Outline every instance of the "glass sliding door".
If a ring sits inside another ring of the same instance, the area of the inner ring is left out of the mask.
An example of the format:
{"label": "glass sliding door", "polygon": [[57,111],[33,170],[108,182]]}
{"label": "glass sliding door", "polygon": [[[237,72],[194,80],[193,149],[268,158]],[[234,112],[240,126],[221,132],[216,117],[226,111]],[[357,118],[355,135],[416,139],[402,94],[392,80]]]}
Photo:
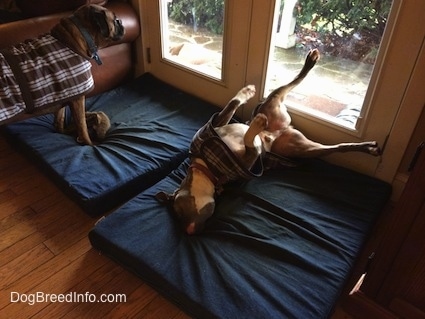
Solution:
{"label": "glass sliding door", "polygon": [[347,142],[377,141],[384,149],[382,156],[374,157],[359,153],[329,155],[326,160],[390,181],[394,176],[404,151],[400,146],[408,143],[410,128],[415,126],[424,102],[419,99],[423,91],[423,81],[413,75],[423,70],[421,53],[425,32],[417,23],[423,19],[425,0],[352,0],[348,1],[324,0],[132,0],[140,5],[142,28],[143,70],[183,90],[222,107],[246,84],[255,84],[257,93],[245,106],[241,107],[237,115],[244,120],[249,120],[252,110],[271,90],[290,81],[299,71],[309,50],[316,47],[321,51],[321,58],[308,76],[292,93],[286,103],[294,125],[308,137],[324,144]]}
{"label": "glass sliding door", "polygon": [[321,53],[321,60],[311,72],[304,82],[292,91],[287,100],[288,106],[292,109],[354,130],[358,127],[359,121],[367,111],[368,103],[368,89],[389,13],[391,8],[392,0],[357,0],[349,1],[277,0],[276,4],[275,19],[267,71],[265,94],[270,93],[274,88],[291,80],[297,73],[303,65],[306,54],[310,49],[318,48]]}
{"label": "glass sliding door", "polygon": [[183,90],[220,106],[224,106],[236,93],[243,85],[245,80],[250,27],[251,1],[241,0],[141,0],[141,6],[143,42],[146,71]]}
{"label": "glass sliding door", "polygon": [[225,13],[225,0],[169,0],[162,2],[161,19],[162,56],[165,59],[180,66],[213,78],[219,80],[223,80],[223,35],[225,31],[224,21]]}

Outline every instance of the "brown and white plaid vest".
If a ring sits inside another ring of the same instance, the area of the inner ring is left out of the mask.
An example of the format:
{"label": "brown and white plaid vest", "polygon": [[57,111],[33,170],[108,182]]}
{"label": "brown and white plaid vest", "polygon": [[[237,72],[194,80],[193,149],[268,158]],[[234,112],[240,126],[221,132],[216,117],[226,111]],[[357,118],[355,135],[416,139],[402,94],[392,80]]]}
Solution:
{"label": "brown and white plaid vest", "polygon": [[61,43],[49,33],[37,38],[26,41],[5,50],[0,50],[0,122],[24,111],[31,113],[36,108],[64,103],[71,98],[87,94],[95,86],[91,72],[91,63]]}

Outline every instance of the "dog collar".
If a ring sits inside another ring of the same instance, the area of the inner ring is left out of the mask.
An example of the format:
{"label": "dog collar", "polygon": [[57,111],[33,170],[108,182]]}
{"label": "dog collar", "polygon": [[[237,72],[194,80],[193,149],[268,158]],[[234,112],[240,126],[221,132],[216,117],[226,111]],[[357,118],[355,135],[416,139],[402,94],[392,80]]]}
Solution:
{"label": "dog collar", "polygon": [[89,48],[91,54],[91,58],[95,60],[98,65],[102,65],[102,62],[98,54],[97,46],[96,45],[93,39],[87,30],[81,24],[79,19],[75,16],[71,16],[70,19],[77,27],[85,40]]}
{"label": "dog collar", "polygon": [[212,183],[216,188],[218,184],[219,186],[219,178],[218,178],[205,166],[197,162],[192,162],[190,166],[188,167],[193,168],[200,170]]}

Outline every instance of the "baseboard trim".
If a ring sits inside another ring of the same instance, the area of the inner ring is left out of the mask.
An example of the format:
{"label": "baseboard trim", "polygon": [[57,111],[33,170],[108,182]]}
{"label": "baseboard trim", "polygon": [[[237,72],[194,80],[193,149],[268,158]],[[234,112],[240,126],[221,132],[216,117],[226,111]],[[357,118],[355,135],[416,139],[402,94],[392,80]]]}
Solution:
{"label": "baseboard trim", "polygon": [[343,300],[342,307],[345,312],[352,317],[356,319],[372,318],[381,319],[398,319],[398,316],[395,315],[375,302],[360,291],[348,296]]}
{"label": "baseboard trim", "polygon": [[405,173],[397,173],[393,181],[392,186],[393,189],[391,199],[394,203],[398,201],[400,197],[409,178],[409,174]]}

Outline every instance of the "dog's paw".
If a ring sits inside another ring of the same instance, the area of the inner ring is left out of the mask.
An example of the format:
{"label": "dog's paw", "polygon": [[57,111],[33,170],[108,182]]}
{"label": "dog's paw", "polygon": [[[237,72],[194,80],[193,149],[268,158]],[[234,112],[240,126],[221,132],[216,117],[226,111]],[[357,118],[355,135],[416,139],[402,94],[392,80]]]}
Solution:
{"label": "dog's paw", "polygon": [[268,120],[266,115],[262,113],[258,113],[252,120],[250,126],[251,126],[256,130],[254,131],[260,132],[266,129],[268,125]]}
{"label": "dog's paw", "polygon": [[310,50],[308,54],[308,58],[314,62],[317,62],[318,61],[320,57],[320,53],[318,49],[314,49]]}
{"label": "dog's paw", "polygon": [[256,92],[255,85],[247,85],[238,92],[235,98],[239,100],[241,104],[243,104],[247,102],[248,100],[254,96]]}
{"label": "dog's paw", "polygon": [[370,142],[368,147],[367,149],[369,154],[374,155],[372,156],[377,156],[381,155],[381,150],[376,141],[372,141],[374,142]]}

